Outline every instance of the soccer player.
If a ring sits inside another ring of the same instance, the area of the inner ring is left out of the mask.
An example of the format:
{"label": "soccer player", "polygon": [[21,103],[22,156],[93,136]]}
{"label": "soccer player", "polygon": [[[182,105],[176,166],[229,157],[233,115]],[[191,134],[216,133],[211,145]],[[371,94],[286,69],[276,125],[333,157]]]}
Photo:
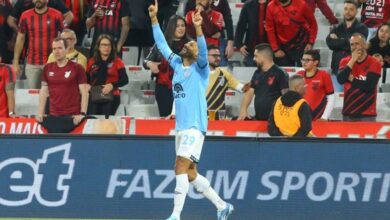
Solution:
{"label": "soccer player", "polygon": [[305,99],[311,107],[313,120],[321,119],[322,120],[328,120],[333,108],[335,100],[333,84],[332,85],[331,75],[327,71],[318,69],[318,67],[320,60],[320,55],[318,50],[307,50],[304,54],[301,60],[304,70],[298,72],[298,74],[303,76],[307,85],[307,91],[304,96]]}
{"label": "soccer player", "polygon": [[14,72],[11,67],[5,64],[1,63],[2,62],[2,58],[1,51],[0,52],[0,107],[0,117],[12,117],[15,113],[14,114],[15,104],[15,98],[14,94],[15,86],[16,76]]}
{"label": "soccer player", "polygon": [[34,0],[35,7],[24,12],[23,13],[19,21],[19,29],[16,40],[13,63],[14,68],[17,74],[20,74],[19,58],[20,58],[23,48],[25,39],[28,38],[28,52],[25,72],[30,89],[39,89],[41,85],[41,81],[40,81],[44,64],[46,63],[51,50],[49,42],[51,42],[59,35],[63,28],[63,17],[61,12],[47,6],[49,0]]}
{"label": "soccer player", "polygon": [[174,71],[173,82],[172,80],[176,112],[176,162],[175,166],[176,180],[176,184],[174,198],[174,207],[172,215],[167,220],[180,220],[180,216],[182,211],[190,183],[216,206],[218,211],[217,215],[219,220],[226,220],[233,210],[233,206],[223,201],[211,187],[209,181],[197,172],[197,164],[200,158],[204,137],[207,130],[207,105],[205,97],[205,92],[209,76],[209,71],[207,59],[207,51],[205,39],[202,30],[202,18],[198,10],[192,17],[197,36],[197,42],[193,41],[186,43],[180,52],[180,56],[173,53],[169,47],[159,26],[157,17],[158,5],[157,0],[155,0],[155,4],[149,7],[149,14],[151,18],[154,38],[157,46],[164,57],[170,64]]}
{"label": "soccer player", "polygon": [[343,115],[343,120],[350,121],[375,121],[377,113],[376,109],[377,87],[379,79],[381,75],[381,65],[379,61],[367,54],[366,37],[359,33],[354,33],[350,39],[350,45],[352,53],[351,56],[346,57],[341,60],[337,79],[339,83],[344,85],[344,100],[342,113]]}
{"label": "soccer player", "polygon": [[[66,58],[67,48],[67,41],[62,38],[55,38],[52,44],[53,54],[56,61],[45,65],[42,76],[42,86],[39,95],[39,103],[38,114],[36,117],[37,121],[42,123],[49,133],[64,133],[69,132],[75,128],[84,118],[87,110],[88,102],[87,80],[84,68],[79,64],[71,61]],[[49,115],[44,115],[46,102],[48,95],[50,100],[49,104],[50,108]]]}

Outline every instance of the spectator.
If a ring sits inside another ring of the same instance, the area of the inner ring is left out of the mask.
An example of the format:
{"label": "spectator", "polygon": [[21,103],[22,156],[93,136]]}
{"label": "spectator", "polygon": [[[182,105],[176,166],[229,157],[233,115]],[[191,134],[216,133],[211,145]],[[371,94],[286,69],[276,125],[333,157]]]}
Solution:
{"label": "spectator", "polygon": [[[368,33],[367,27],[356,19],[356,16],[358,12],[358,6],[355,0],[345,0],[343,10],[344,21],[339,24],[332,29],[326,39],[326,42],[329,48],[329,49],[333,51],[332,56],[331,66],[332,74],[337,75],[339,67],[339,64],[341,59],[350,55],[350,49],[349,40],[353,33],[357,32],[362,34],[366,37]],[[334,80],[334,85],[337,91],[342,91],[341,86],[336,83],[338,81]]]}
{"label": "spectator", "polygon": [[303,76],[307,86],[307,90],[304,96],[305,99],[310,106],[312,111],[312,119],[315,120],[319,119],[322,120],[328,120],[333,108],[335,100],[333,84],[332,85],[331,75],[325,70],[317,69],[320,62],[320,54],[318,50],[309,50],[305,52],[301,61],[303,65],[304,70],[297,73]]}
{"label": "spectator", "polygon": [[305,0],[307,4],[312,10],[312,11],[314,15],[316,7],[318,7],[322,13],[327,19],[331,25],[339,24],[337,19],[330,8],[326,0]]}
{"label": "spectator", "polygon": [[[14,31],[16,34],[18,31],[18,23],[20,18],[23,13],[24,12],[30,9],[34,8],[39,0],[16,0],[16,2],[10,14],[7,19],[8,24]],[[51,1],[47,1],[47,7],[55,9],[61,12],[63,16],[62,23],[63,21],[64,26],[66,26],[70,25],[73,19],[73,15],[71,11],[66,7],[63,1],[64,0],[49,0]],[[51,41],[46,41],[49,42],[53,42]]]}
{"label": "spectator", "polygon": [[[225,94],[228,88],[236,90],[240,92],[244,92],[244,85],[237,80],[233,75],[226,70],[219,67],[220,57],[220,53],[219,48],[211,44],[208,48],[208,59],[210,71],[209,82],[206,91],[206,99],[208,106],[208,110],[212,110],[216,111],[221,110],[225,110]],[[218,114],[217,114],[215,119],[219,119]]]}
{"label": "spectator", "polygon": [[[75,46],[77,42],[77,38],[75,33],[73,30],[69,29],[64,29],[61,34],[60,36],[67,41],[68,48],[67,51],[66,58],[81,65],[84,69],[85,70],[86,70],[87,64],[87,58],[81,53],[75,49]],[[53,54],[52,52],[49,56],[47,63],[53,62],[55,62],[55,59]]]}
{"label": "spectator", "polygon": [[379,26],[378,30],[374,38],[372,38],[369,42],[368,54],[371,55],[378,53],[382,55],[384,63],[384,68],[390,68],[390,22],[386,22],[388,23],[384,23]]}
{"label": "spectator", "polygon": [[316,39],[318,29],[316,20],[312,11],[303,0],[275,0],[268,3],[266,18],[266,28],[268,39],[276,58],[275,63],[281,66],[301,66],[300,60],[305,50],[312,49]]}
{"label": "spectator", "polygon": [[[203,20],[202,26],[203,32],[206,38],[207,45],[212,45],[220,46],[220,39],[222,31],[223,25],[224,27],[223,15],[215,10],[211,9],[211,0],[196,0],[196,10],[200,11],[202,16]],[[195,10],[191,10],[186,15],[186,22],[188,26],[187,32],[192,38],[196,37],[195,29],[192,22],[192,18],[195,12]]]}
{"label": "spectator", "polygon": [[367,39],[369,40],[373,37],[374,37],[376,32],[381,24],[385,22],[390,22],[390,1],[388,0],[358,0],[361,5],[362,9],[361,10],[361,22],[367,26],[368,28],[368,35]]}
{"label": "spectator", "polygon": [[274,53],[273,55],[272,49],[269,44],[260,44],[255,47],[254,58],[258,68],[254,73],[251,80],[250,84],[251,88],[246,92],[242,101],[240,109],[240,114],[237,120],[252,119],[248,113],[248,107],[252,100],[253,96],[255,96],[255,101],[254,105],[255,109],[255,120],[268,120],[271,109],[273,104],[276,100],[278,98],[288,90],[288,75],[280,68],[274,64],[273,59]]}
{"label": "spectator", "polygon": [[[268,43],[267,36],[265,29],[266,9],[268,4],[268,0],[248,0],[244,5],[240,13],[239,19],[237,25],[235,40],[235,47],[239,49],[241,53],[244,57],[244,64],[247,66],[257,66],[253,59],[253,54],[255,46],[261,43]],[[245,35],[245,40],[243,39]]]}
{"label": "spectator", "polygon": [[268,123],[268,133],[272,136],[286,136],[303,137],[312,136],[311,129],[312,131],[312,123],[311,110],[309,105],[308,105],[303,97],[305,95],[307,86],[304,79],[301,75],[293,75],[289,80],[289,91],[285,94],[278,98],[272,109]]}
{"label": "spectator", "polygon": [[[158,49],[156,45],[154,45],[149,54],[144,61],[144,69],[150,69],[153,75],[157,78],[156,81],[155,95],[157,103],[159,109],[159,113],[161,117],[165,117],[171,114],[173,103],[172,83],[173,73],[173,69],[169,65],[168,61],[164,59],[162,55]],[[169,46],[175,54],[179,54],[183,47],[185,43],[190,41],[189,37],[186,34],[186,26],[185,19],[177,15],[172,16],[167,25],[165,32],[165,38]]]}
{"label": "spectator", "polygon": [[[222,34],[220,40],[220,46],[219,50],[221,51],[221,59],[220,66],[227,66],[228,62],[227,64],[228,59],[232,57],[234,52],[234,32],[233,21],[231,11],[228,0],[214,0],[214,1],[211,5],[211,9],[220,12],[223,16],[225,26],[224,26],[222,30]],[[186,5],[185,10],[186,13],[191,10],[195,9],[196,5],[196,0],[189,0]]]}
{"label": "spectator", "polygon": [[350,44],[352,53],[351,56],[346,57],[341,60],[339,73],[337,79],[340,84],[344,84],[344,100],[342,113],[343,115],[343,120],[348,121],[353,121],[357,120],[364,121],[375,121],[377,113],[376,110],[377,86],[381,73],[381,65],[378,60],[367,54],[366,45],[366,37],[360,33],[354,33],[350,40]]}
{"label": "spectator", "polygon": [[21,16],[19,23],[19,30],[17,36],[14,52],[13,66],[18,76],[20,72],[19,60],[22,52],[24,43],[26,38],[28,39],[28,51],[27,60],[25,68],[25,72],[29,88],[34,89],[40,88],[41,84],[41,76],[44,64],[46,63],[51,50],[50,45],[46,42],[53,42],[63,28],[63,18],[60,12],[47,6],[48,0],[34,0],[35,8],[25,11]]}
{"label": "spectator", "polygon": [[107,1],[99,0],[93,0],[90,4],[90,8],[87,16],[86,25],[88,30],[94,27],[94,31],[93,38],[91,46],[90,55],[91,56],[93,55],[96,42],[98,37],[102,34],[106,34],[111,36],[115,43],[116,53],[121,54],[122,47],[126,40],[128,33],[130,29],[129,20],[130,13],[126,0],[120,0],[116,1],[112,0]]}
{"label": "spectator", "polygon": [[88,113],[94,115],[105,115],[106,119],[110,115],[115,115],[117,109],[120,103],[120,92],[119,88],[129,83],[124,64],[120,58],[116,55],[115,44],[114,40],[108,35],[103,34],[98,37],[96,45],[94,49],[94,53],[93,57],[89,59],[87,68],[87,72],[89,83],[92,87],[97,86],[102,87],[102,93],[106,95],[112,92],[113,96],[113,100],[111,101],[94,103],[93,100],[91,100]]}
{"label": "spectator", "polygon": [[13,48],[11,45],[12,31],[8,25],[6,21],[9,14],[12,9],[12,6],[9,0],[0,0],[0,47],[2,51],[2,62],[5,63],[11,63],[12,59],[12,55],[11,50],[13,50]]}
{"label": "spectator", "polygon": [[2,53],[0,50],[0,92],[1,90],[0,97],[0,117],[11,117],[15,115],[15,98],[14,94],[16,78],[15,72],[13,71],[11,67],[3,63],[2,62]]}
{"label": "spectator", "polygon": [[179,2],[181,0],[159,0],[159,7],[157,16],[161,27],[165,30],[171,17],[176,14],[177,8],[178,10]]}
{"label": "spectator", "polygon": [[72,21],[69,26],[70,29],[74,30],[75,34],[76,32],[77,40],[76,45],[80,46],[86,33],[86,16],[85,16],[89,6],[88,5],[89,0],[63,0],[65,4],[66,8],[70,9],[72,12],[73,16],[74,16]]}
{"label": "spectator", "polygon": [[[43,71],[42,80],[42,86],[39,95],[39,103],[38,114],[36,118],[48,131],[50,133],[65,133],[71,131],[84,119],[88,104],[87,80],[85,72],[81,65],[70,61],[66,57],[67,41],[61,38],[57,38],[53,40],[52,46],[55,62],[46,64]],[[44,115],[45,107],[48,95],[50,100],[50,110],[49,115]]]}

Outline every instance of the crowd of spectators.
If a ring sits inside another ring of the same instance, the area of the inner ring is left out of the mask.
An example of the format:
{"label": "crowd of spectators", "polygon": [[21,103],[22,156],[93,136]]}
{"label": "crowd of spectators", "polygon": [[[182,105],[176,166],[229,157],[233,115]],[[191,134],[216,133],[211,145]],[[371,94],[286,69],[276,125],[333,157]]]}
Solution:
{"label": "crowd of spectators", "polygon": [[[302,75],[307,85],[308,90],[304,97],[311,108],[312,119],[328,120],[335,101],[334,92],[344,91],[346,93],[343,111],[346,121],[351,118],[375,117],[377,111],[372,107],[376,102],[376,95],[378,82],[384,68],[390,67],[390,1],[374,0],[345,0],[343,4],[342,17],[338,20],[325,0],[248,0],[244,2],[237,23],[233,23],[232,14],[228,0],[159,0],[159,19],[169,45],[177,55],[183,52],[183,45],[196,37],[191,17],[199,10],[203,20],[202,29],[209,47],[210,79],[207,95],[209,110],[220,110],[225,108],[224,99],[227,87],[245,93],[237,120],[247,119],[268,120],[274,102],[288,90],[288,76],[281,66],[304,67],[298,74]],[[144,60],[143,67],[151,71],[156,83],[155,95],[161,118],[171,114],[174,100],[172,93],[172,77],[174,73],[169,64],[170,60],[165,60],[155,46],[150,42],[151,36],[150,20],[147,16],[147,7],[154,1],[102,0],[14,0],[0,0],[0,45],[2,61],[13,66],[1,66],[12,85],[15,81],[13,74],[18,78],[26,77],[29,88],[42,89],[41,82],[45,82],[45,87],[50,80],[50,72],[42,76],[48,65],[55,65],[56,59],[52,51],[52,42],[64,42],[66,50],[66,58],[81,65],[87,77],[87,91],[91,91],[93,87],[101,87],[103,95],[112,94],[112,98],[105,102],[93,102],[89,97],[87,114],[114,115],[120,103],[120,87],[126,85],[128,81],[124,63],[121,59],[123,46],[136,42],[140,46],[150,46],[150,53]],[[319,51],[315,49],[319,26],[314,13],[317,6],[329,21],[329,33],[326,38],[326,44],[332,53],[331,66],[321,66]],[[221,66],[227,66],[235,51],[243,56],[243,65],[257,67],[250,82],[240,82]],[[85,48],[79,48],[86,35],[92,38],[89,53],[85,53]],[[248,114],[248,107],[254,97],[255,117]],[[3,103],[10,103],[7,114],[14,113],[14,106],[5,97]],[[350,100],[370,100],[359,105]],[[362,67],[364,62],[370,62],[369,69]],[[5,85],[4,93],[14,86]],[[52,98],[48,91],[47,96],[50,104]],[[59,35],[63,41],[54,41]],[[331,69],[330,73],[320,67]]]}

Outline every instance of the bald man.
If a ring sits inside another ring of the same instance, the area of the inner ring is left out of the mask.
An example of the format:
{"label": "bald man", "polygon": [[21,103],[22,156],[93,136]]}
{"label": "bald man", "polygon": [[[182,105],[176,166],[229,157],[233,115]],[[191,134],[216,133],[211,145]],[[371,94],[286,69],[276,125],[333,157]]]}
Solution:
{"label": "bald man", "polygon": [[311,129],[312,131],[312,116],[310,107],[303,97],[305,95],[307,86],[305,82],[304,77],[300,75],[293,75],[289,80],[289,91],[277,99],[271,112],[270,117],[268,123],[268,131],[271,136],[286,136],[303,137],[312,136]]}

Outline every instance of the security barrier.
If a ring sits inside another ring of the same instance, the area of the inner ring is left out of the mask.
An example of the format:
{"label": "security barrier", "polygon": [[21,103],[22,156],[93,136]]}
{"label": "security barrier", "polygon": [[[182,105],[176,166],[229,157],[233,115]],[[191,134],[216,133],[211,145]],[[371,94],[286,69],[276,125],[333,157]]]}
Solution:
{"label": "security barrier", "polygon": [[[317,219],[352,220],[366,219],[375,220],[390,219],[389,189],[390,185],[390,144],[389,140],[291,139],[222,138],[206,137],[199,168],[201,173],[205,175],[222,198],[235,205],[236,210],[230,219],[235,220]],[[170,214],[172,207],[173,190],[175,182],[173,168],[175,158],[173,137],[83,136],[1,136],[0,144],[0,217],[71,218],[132,219],[162,219]],[[188,220],[202,220],[215,219],[216,212],[214,206],[191,187],[189,191],[182,218]]]}

